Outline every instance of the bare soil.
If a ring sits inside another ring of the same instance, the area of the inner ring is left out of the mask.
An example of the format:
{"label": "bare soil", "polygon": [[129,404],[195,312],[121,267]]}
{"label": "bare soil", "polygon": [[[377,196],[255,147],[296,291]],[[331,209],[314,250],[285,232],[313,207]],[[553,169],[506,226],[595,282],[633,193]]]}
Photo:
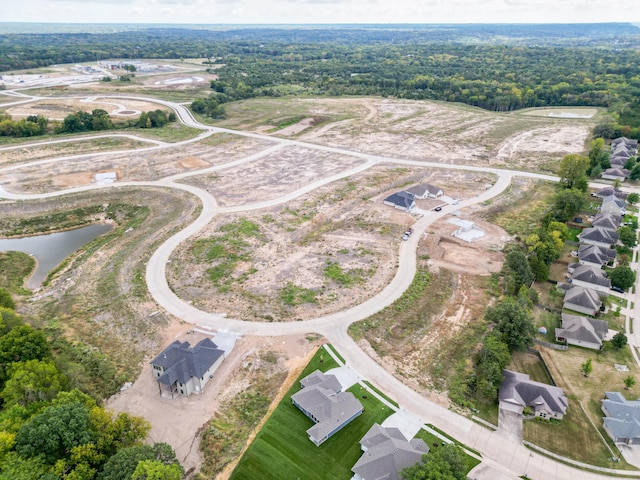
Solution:
{"label": "bare soil", "polygon": [[96,99],[89,97],[86,99],[50,99],[29,103],[12,106],[5,109],[5,112],[13,117],[21,117],[40,114],[52,120],[63,120],[68,114],[80,111],[90,112],[96,109],[102,109],[108,112],[110,116],[115,116],[114,121],[119,117],[125,117],[138,114],[143,111],[153,111],[159,108],[163,110],[168,110],[164,107],[161,108],[157,103],[146,102],[137,100],[123,99]]}

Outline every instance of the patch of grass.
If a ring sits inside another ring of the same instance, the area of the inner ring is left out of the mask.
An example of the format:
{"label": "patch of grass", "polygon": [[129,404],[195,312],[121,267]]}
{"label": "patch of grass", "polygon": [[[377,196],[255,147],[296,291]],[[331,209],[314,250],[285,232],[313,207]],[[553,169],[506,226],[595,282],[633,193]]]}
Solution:
{"label": "patch of grass", "polygon": [[346,363],[344,359],[340,354],[332,345],[328,344],[327,344],[323,346],[325,347],[324,348],[331,351],[338,359],[343,365]]}
{"label": "patch of grass", "polygon": [[233,276],[239,261],[249,261],[252,244],[262,244],[267,241],[262,234],[259,225],[244,218],[237,221],[222,225],[216,235],[208,239],[197,240],[192,248],[192,253],[198,262],[214,263],[207,271],[210,280],[217,288],[219,292],[227,292],[235,281],[242,281],[256,271],[250,270],[239,277]]}
{"label": "patch of grass", "polygon": [[0,219],[0,231],[2,235],[7,237],[27,235],[57,231],[68,230],[77,227],[88,225],[95,222],[97,216],[103,214],[104,210],[103,205],[94,205],[90,206],[82,207],[41,215],[18,217],[12,217],[6,216]]}
{"label": "patch of grass", "polygon": [[0,252],[0,287],[4,288],[12,294],[21,295],[30,295],[32,292],[24,287],[25,281],[31,274],[35,267],[35,260],[27,254],[20,252]]}
{"label": "patch of grass", "polygon": [[266,352],[262,356],[258,371],[253,374],[248,387],[224,404],[220,410],[208,423],[202,431],[202,441],[200,447],[204,455],[204,463],[198,476],[199,479],[213,478],[238,456],[244,446],[250,434],[266,414],[274,396],[287,375],[280,371],[272,371],[277,362],[277,357],[271,352]]}
{"label": "patch of grass", "polygon": [[204,132],[202,130],[186,126],[178,122],[170,123],[163,127],[157,128],[128,128],[121,131],[137,135],[141,137],[150,138],[163,141],[170,143],[175,143],[193,138]]}
{"label": "patch of grass", "polygon": [[522,351],[517,351],[512,353],[511,362],[506,368],[510,370],[530,375],[530,380],[548,384],[552,384],[551,380],[540,359],[534,354]]}
{"label": "patch of grass", "polygon": [[286,286],[279,291],[278,296],[283,303],[288,306],[295,306],[307,303],[315,304],[317,301],[316,297],[318,293],[313,290],[302,287],[290,282],[289,281]]}
{"label": "patch of grass", "polygon": [[578,236],[582,231],[582,229],[573,227],[568,227],[568,236],[567,240],[577,242],[578,240]]}
{"label": "patch of grass", "polygon": [[361,269],[357,269],[347,270],[343,269],[339,263],[330,261],[327,261],[324,271],[325,276],[342,286],[349,287],[355,283],[359,283],[364,280]]}
{"label": "patch of grass", "polygon": [[[304,478],[311,480],[324,480],[328,478],[351,478],[351,468],[362,454],[359,441],[374,423],[380,423],[391,414],[392,410],[383,405],[362,387],[357,385],[349,389],[364,406],[365,412],[317,448],[308,438],[306,431],[314,423],[292,404],[291,395],[299,390],[299,381],[296,381],[262,428],[249,448],[245,453],[231,476],[233,480],[254,478],[264,480],[284,480]],[[312,361],[305,369],[298,380],[320,367],[324,371],[328,370],[326,361],[320,364],[319,360],[322,350],[318,351]]]}
{"label": "patch of grass", "polygon": [[365,385],[370,389],[386,400],[386,401],[392,405],[397,408],[399,408],[399,404],[391,399],[382,392],[372,384],[368,381],[364,381]]}

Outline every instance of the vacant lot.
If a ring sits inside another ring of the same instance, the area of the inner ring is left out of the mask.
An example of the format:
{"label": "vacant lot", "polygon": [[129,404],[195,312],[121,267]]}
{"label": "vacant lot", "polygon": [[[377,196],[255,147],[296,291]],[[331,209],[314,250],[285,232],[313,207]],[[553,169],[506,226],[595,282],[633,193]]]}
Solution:
{"label": "vacant lot", "polygon": [[154,103],[128,99],[97,99],[94,97],[88,97],[85,99],[70,98],[62,99],[50,99],[6,107],[5,112],[13,117],[25,117],[31,115],[42,115],[52,120],[63,120],[68,114],[80,111],[92,112],[95,109],[101,109],[106,111],[115,120],[122,119],[136,115],[143,111],[150,111],[158,109],[167,110],[167,108]]}
{"label": "vacant lot", "polygon": [[425,101],[396,100],[375,98],[351,98],[289,99],[263,99],[247,102],[238,102],[228,105],[229,119],[217,123],[221,125],[264,132],[273,131],[275,126],[293,121],[305,128],[275,129],[274,135],[290,136],[317,143],[371,153],[415,160],[427,160],[445,163],[503,166],[535,171],[556,169],[555,163],[568,153],[579,153],[584,151],[594,120],[558,119],[491,112],[467,106]]}
{"label": "vacant lot", "polygon": [[44,168],[40,165],[26,165],[0,175],[0,180],[8,191],[24,193],[40,193],[78,186],[94,184],[96,173],[115,172],[119,181],[150,181],[182,173],[195,171],[216,166],[254,154],[264,149],[269,142],[237,136],[222,135],[217,144],[201,142],[171,147],[152,147],[147,150],[135,153],[96,154],[52,161]]}
{"label": "vacant lot", "polygon": [[[183,245],[175,252],[168,270],[170,285],[180,296],[207,311],[223,312],[233,317],[247,320],[262,319],[278,321],[308,318],[336,311],[358,304],[383,289],[395,273],[398,247],[403,230],[415,222],[415,217],[382,204],[384,198],[394,192],[410,185],[426,182],[436,183],[452,196],[465,197],[489,180],[490,176],[455,172],[440,173],[429,169],[392,167],[380,165],[344,180],[340,180],[319,188],[312,193],[279,206],[266,208],[242,214],[219,215],[208,228]],[[262,174],[250,176],[265,184],[265,188],[244,190],[233,202],[242,203],[245,197],[255,201],[257,192],[266,199],[274,198],[271,188],[280,196],[302,185],[290,185],[277,162],[272,170],[268,168],[273,162],[264,161]],[[500,259],[492,254],[481,260],[471,253],[467,257],[482,272],[499,267]],[[341,156],[333,162],[321,162],[332,174],[340,167]],[[311,161],[305,168],[310,174],[319,175],[323,167]],[[225,180],[216,178],[210,190],[218,188],[229,192]],[[418,201],[418,205],[428,209],[433,200]],[[465,245],[459,245],[459,251],[479,252]],[[501,242],[502,234],[490,241],[491,245]]]}

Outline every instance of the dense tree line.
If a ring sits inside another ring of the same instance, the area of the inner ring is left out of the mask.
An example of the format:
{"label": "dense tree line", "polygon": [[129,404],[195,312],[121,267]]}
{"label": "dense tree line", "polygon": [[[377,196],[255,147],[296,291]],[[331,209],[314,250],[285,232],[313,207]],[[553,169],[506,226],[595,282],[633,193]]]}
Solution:
{"label": "dense tree line", "polygon": [[374,28],[280,29],[255,28],[223,30],[151,29],[107,34],[0,35],[0,70],[92,61],[101,58],[206,58],[205,63],[214,66],[220,81],[211,88],[233,100],[260,95],[280,95],[287,92],[286,86],[295,85],[302,88],[301,92],[313,95],[376,95],[461,102],[491,110],[503,111],[552,105],[606,107],[612,114],[610,120],[598,128],[600,136],[611,137],[620,134],[636,138],[640,124],[638,105],[640,94],[640,57],[638,29],[628,25],[570,26],[493,26],[456,26],[449,30],[431,26]]}
{"label": "dense tree line", "polygon": [[67,115],[62,122],[51,122],[43,115],[29,116],[24,119],[17,121],[12,120],[11,116],[0,112],[0,136],[17,137],[27,137],[47,134],[78,133],[133,127],[146,128],[159,128],[177,120],[175,112],[168,112],[158,109],[154,111],[142,112],[137,119],[122,121],[114,123],[110,115],[104,109],[95,109],[91,112],[79,111]]}
{"label": "dense tree line", "polygon": [[14,310],[15,304],[9,292],[0,287],[0,480],[32,479],[51,480],[140,480],[152,478],[167,480],[180,480],[184,472],[170,446],[160,443],[151,446],[142,444],[151,426],[143,419],[123,413],[115,414],[98,405],[94,398],[71,386],[72,382],[63,367],[69,364],[60,358],[43,332],[28,325]]}

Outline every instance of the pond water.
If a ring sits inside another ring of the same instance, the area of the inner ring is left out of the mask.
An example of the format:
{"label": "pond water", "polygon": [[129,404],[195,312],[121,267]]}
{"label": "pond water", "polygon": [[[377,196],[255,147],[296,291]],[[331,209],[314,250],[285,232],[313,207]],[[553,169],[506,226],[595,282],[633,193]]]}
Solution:
{"label": "pond water", "polygon": [[37,262],[35,271],[27,281],[27,288],[32,289],[38,288],[46,278],[49,273],[67,257],[89,242],[114,228],[111,224],[93,224],[88,226],[67,231],[43,235],[37,235],[28,237],[9,239],[0,239],[0,252],[7,251],[17,251],[32,255]]}

